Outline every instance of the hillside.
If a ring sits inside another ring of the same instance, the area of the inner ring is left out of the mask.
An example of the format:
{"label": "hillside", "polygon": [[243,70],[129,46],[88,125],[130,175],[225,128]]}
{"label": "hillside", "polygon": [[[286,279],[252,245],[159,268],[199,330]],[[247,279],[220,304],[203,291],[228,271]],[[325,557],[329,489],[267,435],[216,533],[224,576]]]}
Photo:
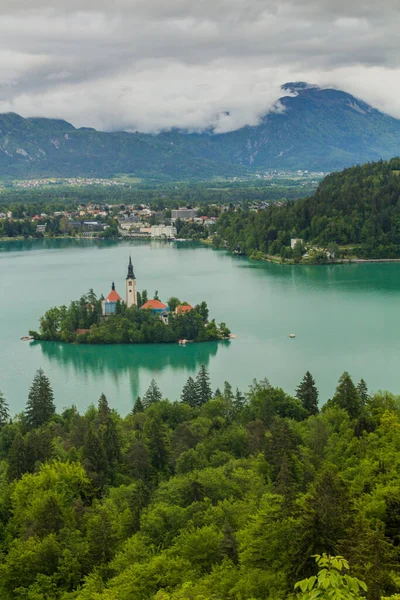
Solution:
{"label": "hillside", "polygon": [[301,238],[306,242],[325,248],[330,244],[349,245],[357,245],[357,256],[369,258],[400,258],[400,159],[393,159],[389,162],[368,163],[362,166],[356,166],[339,173],[332,173],[324,179],[313,196],[296,202],[289,202],[282,206],[271,206],[267,209],[258,213],[241,211],[228,213],[222,216],[219,221],[215,241],[217,245],[225,243],[232,251],[239,246],[243,252],[250,255],[257,252],[291,258],[290,247],[291,238]]}
{"label": "hillside", "polygon": [[320,88],[302,83],[289,83],[282,87],[284,94],[276,106],[280,109],[266,115],[258,126],[244,128],[224,134],[203,133],[191,134],[176,130],[155,135],[121,132],[106,133],[89,128],[76,129],[67,121],[38,118],[25,119],[13,113],[0,115],[0,177],[63,176],[110,176],[124,173],[144,177],[171,179],[205,179],[217,176],[238,176],[275,168],[293,170],[301,169],[329,171],[372,160],[387,159],[400,153],[400,121],[382,113],[365,103],[342,91]]}

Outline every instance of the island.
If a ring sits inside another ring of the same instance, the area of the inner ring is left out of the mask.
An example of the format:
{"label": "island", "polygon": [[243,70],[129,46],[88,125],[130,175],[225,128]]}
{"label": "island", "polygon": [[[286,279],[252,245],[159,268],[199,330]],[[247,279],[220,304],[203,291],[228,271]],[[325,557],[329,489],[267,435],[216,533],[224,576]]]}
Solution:
{"label": "island", "polygon": [[147,291],[137,292],[136,280],[130,256],[126,281],[126,301],[122,300],[113,282],[108,296],[98,298],[92,289],[78,300],[71,302],[69,306],[51,307],[40,319],[39,332],[30,330],[29,335],[36,341],[54,341],[79,344],[135,344],[203,342],[230,339],[231,333],[225,323],[216,324],[215,319],[209,321],[209,312],[207,304],[203,301],[193,306],[173,296],[164,304],[156,292],[153,299],[148,299]]}

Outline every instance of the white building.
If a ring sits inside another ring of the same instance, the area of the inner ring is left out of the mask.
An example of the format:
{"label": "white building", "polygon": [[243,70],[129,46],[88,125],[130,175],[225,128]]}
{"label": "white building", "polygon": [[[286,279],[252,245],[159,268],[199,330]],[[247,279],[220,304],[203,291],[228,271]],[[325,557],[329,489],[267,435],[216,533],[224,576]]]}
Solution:
{"label": "white building", "polygon": [[296,244],[300,244],[304,245],[304,243],[303,239],[299,238],[292,238],[291,241],[291,248],[294,249],[296,245]]}
{"label": "white building", "polygon": [[180,209],[175,209],[171,210],[171,219],[174,220],[179,219],[191,219],[196,217],[196,210],[192,209],[184,208],[178,208]]}
{"label": "white building", "polygon": [[151,237],[154,238],[175,238],[177,234],[177,229],[173,226],[167,226],[163,224],[159,225],[153,225],[151,228]]}

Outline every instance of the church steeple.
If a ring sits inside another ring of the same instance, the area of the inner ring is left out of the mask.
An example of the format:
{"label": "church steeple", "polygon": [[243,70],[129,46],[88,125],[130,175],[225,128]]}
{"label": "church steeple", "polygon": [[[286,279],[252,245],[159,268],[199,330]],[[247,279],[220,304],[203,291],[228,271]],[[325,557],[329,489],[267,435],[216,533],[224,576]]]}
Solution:
{"label": "church steeple", "polygon": [[131,259],[131,255],[129,258],[128,273],[126,279],[126,304],[128,308],[133,305],[137,305],[137,297],[136,280]]}
{"label": "church steeple", "polygon": [[135,279],[134,270],[133,272],[133,267],[131,259],[131,256],[129,256],[129,261],[128,270],[127,279]]}

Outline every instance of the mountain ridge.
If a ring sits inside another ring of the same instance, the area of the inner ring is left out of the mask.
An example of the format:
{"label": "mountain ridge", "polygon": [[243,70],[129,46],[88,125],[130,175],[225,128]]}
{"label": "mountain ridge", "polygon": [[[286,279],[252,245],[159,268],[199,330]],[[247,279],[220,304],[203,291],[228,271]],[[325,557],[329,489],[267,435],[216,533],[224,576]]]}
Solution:
{"label": "mountain ridge", "polygon": [[257,126],[248,126],[226,133],[217,133],[210,131],[191,133],[176,129],[155,134],[121,131],[105,132],[86,127],[77,128],[66,120],[41,117],[22,117],[15,113],[0,113],[0,177],[57,176],[113,176],[119,174],[129,174],[141,177],[176,179],[204,179],[220,176],[228,177],[246,175],[271,169],[333,171],[364,162],[388,158],[400,154],[400,120],[379,111],[360,99],[340,90],[319,87],[305,82],[288,82],[282,86],[283,95],[276,104],[283,109],[266,113]]}

